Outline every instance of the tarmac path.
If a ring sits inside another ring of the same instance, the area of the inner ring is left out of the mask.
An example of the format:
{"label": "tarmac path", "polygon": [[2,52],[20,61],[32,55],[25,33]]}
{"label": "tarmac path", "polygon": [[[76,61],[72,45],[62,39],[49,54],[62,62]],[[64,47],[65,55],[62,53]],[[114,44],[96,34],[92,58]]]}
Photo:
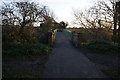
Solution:
{"label": "tarmac path", "polygon": [[65,34],[64,32],[57,32],[56,37],[56,41],[52,51],[52,54],[49,55],[49,58],[46,64],[45,63],[45,68],[43,74],[43,78],[106,78],[106,75],[100,71],[100,69],[92,62],[82,53],[78,50],[72,46],[68,38]]}

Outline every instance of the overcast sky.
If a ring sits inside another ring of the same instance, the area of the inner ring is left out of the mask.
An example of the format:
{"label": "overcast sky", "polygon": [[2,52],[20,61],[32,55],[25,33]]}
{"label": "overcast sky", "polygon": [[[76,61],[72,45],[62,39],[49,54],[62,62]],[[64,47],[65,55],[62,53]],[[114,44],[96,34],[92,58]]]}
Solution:
{"label": "overcast sky", "polygon": [[[66,21],[70,23],[72,21],[73,17],[73,11],[72,13],[73,9],[78,9],[83,10],[90,7],[93,3],[94,0],[31,0],[37,3],[39,3],[47,6],[54,12],[56,17],[57,17],[57,21],[59,22],[62,21]],[[2,1],[7,1],[5,2],[12,1],[19,1],[17,0],[2,0],[1,2],[0,0],[0,5],[2,5]],[[19,0],[22,1],[24,0]]]}
{"label": "overcast sky", "polygon": [[90,7],[93,3],[93,0],[33,0],[41,4],[48,6],[55,14],[57,18],[58,22],[61,21],[66,21],[71,22],[73,18],[73,9],[78,9],[83,10]]}

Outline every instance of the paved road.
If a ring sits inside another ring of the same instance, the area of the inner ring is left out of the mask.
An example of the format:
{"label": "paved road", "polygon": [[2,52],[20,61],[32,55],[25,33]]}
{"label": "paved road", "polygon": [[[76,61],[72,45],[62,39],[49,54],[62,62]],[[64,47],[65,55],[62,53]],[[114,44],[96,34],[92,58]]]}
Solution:
{"label": "paved road", "polygon": [[82,53],[73,47],[70,43],[67,37],[63,32],[58,32],[56,36],[56,43],[53,49],[53,51],[51,55],[49,57],[48,61],[45,65],[45,69],[44,71],[43,78],[105,78],[106,76],[96,67],[94,63],[93,63]]}

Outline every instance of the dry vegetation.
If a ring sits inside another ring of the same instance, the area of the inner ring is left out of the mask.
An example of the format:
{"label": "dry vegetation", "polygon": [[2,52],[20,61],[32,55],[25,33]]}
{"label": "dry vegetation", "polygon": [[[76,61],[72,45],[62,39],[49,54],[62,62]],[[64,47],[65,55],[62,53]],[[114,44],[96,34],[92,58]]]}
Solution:
{"label": "dry vegetation", "polygon": [[[4,3],[4,5],[2,7],[2,16],[4,16],[6,18],[2,20],[2,41],[3,67],[3,78],[25,78],[30,78],[30,77],[34,78],[37,76],[41,76],[41,73],[44,65],[41,65],[41,63],[45,62],[47,59],[48,54],[50,54],[51,48],[49,44],[48,43],[48,33],[49,31],[54,32],[50,29],[54,29],[56,25],[51,22],[57,23],[56,22],[54,19],[53,12],[52,13],[48,7],[39,5],[33,2],[14,2],[12,3]],[[39,22],[42,24],[38,26],[37,25],[37,29],[34,25],[34,22]],[[37,58],[35,57],[38,56]],[[50,36],[52,36],[51,34]]]}

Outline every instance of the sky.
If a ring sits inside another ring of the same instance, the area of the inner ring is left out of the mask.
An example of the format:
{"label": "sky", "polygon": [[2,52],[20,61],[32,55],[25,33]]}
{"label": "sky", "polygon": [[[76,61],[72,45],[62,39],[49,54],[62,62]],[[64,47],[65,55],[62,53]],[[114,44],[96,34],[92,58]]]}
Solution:
{"label": "sky", "polygon": [[62,21],[69,22],[70,23],[73,19],[74,15],[73,17],[73,10],[77,9],[82,10],[86,9],[93,5],[93,1],[95,0],[34,0],[32,1],[36,1],[36,2],[47,6],[54,12],[56,17],[57,17],[57,21],[59,22]]}
{"label": "sky", "polygon": [[[73,14],[73,10],[77,9],[82,10],[83,10],[90,7],[91,6],[92,6],[94,0],[31,0],[39,4],[41,4],[49,7],[51,11],[52,10],[53,11],[56,17],[56,21],[58,22],[63,21],[70,23],[72,20],[73,22],[73,16],[74,18]],[[0,7],[2,5],[2,1],[7,1],[5,2],[14,1],[24,1],[22,0],[4,0],[0,1]]]}

